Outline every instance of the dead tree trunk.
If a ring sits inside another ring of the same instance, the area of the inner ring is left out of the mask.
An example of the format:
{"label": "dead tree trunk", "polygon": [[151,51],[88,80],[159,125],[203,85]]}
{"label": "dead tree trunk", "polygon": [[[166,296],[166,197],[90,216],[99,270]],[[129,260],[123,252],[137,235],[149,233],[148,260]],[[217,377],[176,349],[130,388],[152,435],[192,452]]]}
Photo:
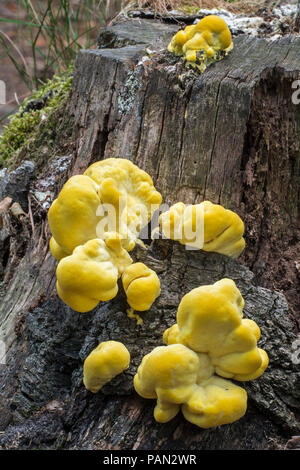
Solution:
{"label": "dead tree trunk", "polygon": [[[300,68],[299,50],[300,38],[288,37],[274,42],[243,36],[236,39],[234,51],[224,60],[212,66],[202,75],[186,69],[180,60],[165,51],[165,46],[178,27],[145,20],[132,20],[111,27],[99,36],[99,49],[81,52],[78,56],[69,105],[58,122],[57,146],[49,150],[50,160],[38,166],[38,171],[31,187],[32,192],[50,176],[54,176],[56,193],[71,174],[82,172],[91,163],[105,157],[128,158],[148,172],[168,204],[181,200],[192,203],[208,199],[237,211],[245,219],[247,246],[243,260],[254,272],[255,278],[243,264],[220,255],[189,252],[177,244],[164,241],[155,242],[147,252],[137,249],[134,256],[155,269],[162,280],[162,294],[139,327],[125,315],[126,303],[121,294],[113,301],[102,304],[91,313],[83,315],[73,312],[58,299],[55,290],[55,263],[48,251],[49,231],[45,222],[46,211],[31,210],[28,224],[22,219],[30,234],[20,248],[20,226],[15,226],[16,234],[10,234],[10,251],[0,247],[5,264],[0,313],[0,332],[7,345],[7,364],[0,367],[0,430],[0,445],[4,448],[39,448],[198,449],[254,449],[270,447],[274,441],[280,445],[299,432],[299,366],[292,361],[292,345],[296,337],[292,322],[299,320],[299,299],[296,294],[299,287],[297,256],[299,249],[300,106],[293,102],[293,82],[299,78]],[[153,403],[141,399],[133,392],[132,378],[143,355],[161,343],[161,333],[175,318],[177,306],[182,296],[196,286],[216,281],[223,277],[230,277],[236,281],[246,301],[245,316],[255,319],[262,328],[263,345],[270,355],[270,367],[262,378],[246,385],[249,397],[248,411],[243,419],[232,425],[204,431],[186,422],[180,415],[166,425],[159,425],[152,419]],[[95,396],[87,392],[81,383],[83,359],[97,343],[107,339],[122,340],[130,350],[132,359],[130,368]],[[65,139],[71,155],[62,158],[68,169],[61,172],[62,143]],[[282,294],[273,290],[285,292],[290,308]]]}

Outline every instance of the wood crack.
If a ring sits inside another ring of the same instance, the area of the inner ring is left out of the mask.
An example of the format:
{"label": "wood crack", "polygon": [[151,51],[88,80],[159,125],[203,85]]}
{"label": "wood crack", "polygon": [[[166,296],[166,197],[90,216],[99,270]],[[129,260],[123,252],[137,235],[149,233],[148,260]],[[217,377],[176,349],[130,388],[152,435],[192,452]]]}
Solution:
{"label": "wood crack", "polygon": [[223,82],[227,77],[229,73],[228,71],[220,81],[218,87],[218,89],[215,103],[216,109],[214,124],[213,129],[213,133],[214,137],[210,156],[209,167],[205,178],[204,191],[203,200],[205,200],[206,196],[207,183],[211,170],[213,155],[215,147],[217,134],[216,131],[217,125],[217,121],[219,112],[220,102],[219,104],[220,93],[221,87]]}

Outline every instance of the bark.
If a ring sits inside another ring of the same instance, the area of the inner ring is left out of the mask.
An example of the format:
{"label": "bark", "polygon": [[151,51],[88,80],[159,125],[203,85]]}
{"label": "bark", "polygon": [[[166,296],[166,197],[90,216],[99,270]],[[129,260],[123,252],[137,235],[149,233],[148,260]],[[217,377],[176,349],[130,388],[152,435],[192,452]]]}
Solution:
{"label": "bark", "polygon": [[295,19],[295,27],[296,31],[300,32],[300,0],[298,0],[298,4],[297,11]]}
{"label": "bark", "polygon": [[[299,248],[300,108],[292,102],[292,83],[299,77],[300,65],[299,53],[300,37],[287,37],[274,42],[243,36],[235,39],[235,48],[231,54],[201,75],[184,67],[181,60],[166,52],[165,47],[177,26],[146,20],[133,20],[112,26],[99,36],[99,49],[79,52],[70,99],[57,135],[57,142],[68,141],[70,154],[66,156],[58,143],[46,162],[44,142],[42,159],[29,194],[29,217],[16,220],[10,213],[4,217],[5,241],[0,247],[4,268],[0,316],[0,332],[7,346],[7,364],[0,367],[1,408],[0,417],[0,444],[3,448],[182,449],[255,449],[284,444],[290,436],[299,433],[299,366],[292,361],[293,343],[296,337],[292,321],[299,319],[297,255]],[[182,246],[165,240],[155,241],[147,251],[136,249],[134,258],[145,262],[159,274],[162,284],[162,293],[140,327],[126,316],[126,302],[121,292],[113,301],[101,304],[91,313],[83,315],[73,312],[58,299],[55,290],[55,262],[48,252],[49,230],[45,221],[46,211],[30,196],[51,178],[55,194],[71,174],[82,172],[91,163],[103,157],[119,157],[131,159],[151,175],[168,204],[181,200],[192,203],[207,199],[237,211],[245,219],[247,246],[243,260],[254,271],[255,277],[243,264],[220,255],[186,251]],[[262,328],[262,345],[270,355],[270,366],[263,377],[245,385],[249,396],[247,416],[234,424],[203,431],[188,423],[180,415],[166,425],[156,424],[152,416],[154,403],[140,398],[132,391],[132,378],[143,355],[162,343],[161,335],[165,328],[175,321],[176,310],[182,296],[196,286],[213,282],[224,277],[235,279],[246,301],[245,316],[254,319]],[[107,339],[123,341],[130,350],[132,358],[130,369],[115,379],[96,395],[87,392],[81,382],[83,360],[97,343]],[[273,289],[284,291],[291,309],[282,295]]]}

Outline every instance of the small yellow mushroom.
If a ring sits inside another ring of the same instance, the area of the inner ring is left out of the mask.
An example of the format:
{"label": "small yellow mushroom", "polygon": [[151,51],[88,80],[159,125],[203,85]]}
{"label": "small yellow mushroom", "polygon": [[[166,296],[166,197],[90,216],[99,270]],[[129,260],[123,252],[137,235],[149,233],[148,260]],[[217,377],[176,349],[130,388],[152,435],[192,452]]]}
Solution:
{"label": "small yellow mushroom", "polygon": [[245,246],[245,241],[243,237],[244,229],[244,223],[237,214],[232,211],[226,209],[220,205],[214,204],[208,201],[195,205],[186,205],[181,202],[175,204],[167,211],[161,214],[159,218],[160,229],[165,237],[171,239],[179,241],[181,244],[190,246],[196,249],[202,249],[208,252],[215,252],[235,258],[242,252]]}
{"label": "small yellow mushroom", "polygon": [[203,250],[209,252],[217,252],[234,258],[238,257],[245,247],[245,239],[243,238],[244,230],[244,224],[240,217],[234,212],[224,208],[220,205],[214,204],[208,201],[203,201],[204,211],[204,243]]}
{"label": "small yellow mushroom", "polygon": [[93,393],[97,393],[106,383],[110,382],[113,378],[121,373],[129,367],[130,359],[130,354],[126,347],[122,343],[115,341],[107,341],[99,344],[89,355],[84,361],[83,374],[83,382],[87,390],[91,391]]}
{"label": "small yellow mushroom", "polygon": [[207,428],[233,422],[242,417],[246,413],[247,399],[246,391],[226,380],[213,376],[214,370],[207,354],[198,354],[180,343],[172,345],[158,347],[144,357],[134,378],[134,386],[137,393],[145,398],[157,399],[154,415],[157,422],[164,423],[170,421],[181,409],[186,419],[200,427]]}
{"label": "small yellow mushroom", "polygon": [[122,278],[123,287],[126,294],[128,303],[133,310],[142,311],[149,310],[151,306],[160,294],[160,282],[156,273],[141,262],[137,262],[127,267],[123,273]]}
{"label": "small yellow mushroom", "polygon": [[260,337],[260,329],[254,321],[242,318],[243,314],[244,301],[234,282],[229,279],[223,279],[214,284],[200,287],[193,290],[184,296],[179,306],[177,314],[177,324],[165,331],[163,339],[166,344],[182,343],[196,352],[208,354],[217,374],[223,377],[242,381],[251,380],[262,375],[268,365],[268,357],[265,351],[257,347],[257,342]]}
{"label": "small yellow mushroom", "polygon": [[202,73],[210,63],[220,59],[230,51],[233,47],[231,33],[225,21],[221,18],[215,15],[209,15],[201,20],[195,25],[188,26],[174,35],[168,47],[169,51],[175,54],[184,56],[188,64],[197,65]]}
{"label": "small yellow mushroom", "polygon": [[142,361],[134,378],[134,386],[137,393],[144,398],[157,399],[157,403],[154,413],[155,419],[159,422],[163,423],[172,419],[180,411],[180,405],[188,399],[192,392],[196,382],[199,369],[199,359],[196,353],[182,345],[174,345],[166,347],[164,346],[157,347],[150,353],[145,356]]}
{"label": "small yellow mushroom", "polygon": [[93,239],[75,249],[72,255],[63,258],[59,263],[56,270],[57,280],[57,292],[60,298],[75,311],[82,312],[88,312],[97,306],[100,301],[106,301],[115,297],[118,291],[117,281],[126,267],[133,262],[126,250],[122,248],[118,234],[107,234],[107,240]]}

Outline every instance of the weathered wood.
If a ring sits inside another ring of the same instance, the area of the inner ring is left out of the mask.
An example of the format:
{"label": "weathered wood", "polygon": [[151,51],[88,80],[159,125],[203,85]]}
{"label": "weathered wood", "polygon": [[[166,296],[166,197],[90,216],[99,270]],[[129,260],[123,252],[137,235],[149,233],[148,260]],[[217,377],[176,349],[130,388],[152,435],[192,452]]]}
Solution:
{"label": "weathered wood", "polygon": [[[235,39],[235,48],[226,59],[212,66],[201,76],[186,70],[180,61],[167,52],[156,53],[147,61],[139,64],[139,60],[146,55],[146,45],[155,50],[152,37],[146,33],[144,43],[115,49],[105,49],[106,45],[126,44],[126,36],[132,42],[135,23],[143,30],[149,30],[148,20],[134,20],[108,28],[109,43],[101,36],[103,50],[83,51],[79,54],[71,101],[72,107],[71,113],[75,121],[76,155],[76,171],[82,171],[90,160],[114,156],[129,158],[150,173],[168,204],[181,200],[191,203],[207,199],[238,211],[246,223],[247,250],[243,258],[257,275],[261,285],[282,290],[286,294],[295,318],[300,319],[300,299],[297,295],[298,275],[294,262],[296,254],[300,249],[299,194],[300,162],[300,106],[292,103],[293,82],[300,77],[300,37],[288,36],[277,41],[241,36]],[[289,285],[283,280],[282,274],[274,274],[280,270],[287,274]],[[165,30],[167,26],[158,24],[157,28]],[[172,24],[170,36],[175,31]]]}
{"label": "weathered wood", "polygon": [[[222,61],[210,67],[201,75],[185,68],[181,60],[166,52],[165,47],[177,27],[152,21],[137,19],[111,27],[99,37],[100,49],[80,52],[78,56],[70,100],[56,140],[68,140],[65,123],[74,123],[68,169],[61,175],[52,174],[56,179],[56,193],[71,174],[80,173],[91,163],[105,157],[128,158],[150,173],[167,204],[183,200],[188,203],[209,199],[236,210],[245,219],[247,246],[243,260],[255,271],[255,277],[240,263],[218,255],[186,251],[176,243],[156,242],[147,253],[137,248],[135,255],[157,271],[162,281],[162,294],[140,328],[126,317],[126,302],[123,295],[85,315],[76,314],[58,300],[55,290],[55,263],[48,251],[49,231],[45,223],[46,211],[37,207],[26,223],[33,236],[22,245],[19,265],[14,265],[10,255],[4,270],[11,280],[1,290],[0,335],[7,345],[7,364],[0,367],[0,430],[0,445],[4,448],[116,448],[173,449],[269,448],[274,441],[280,444],[299,432],[299,423],[293,412],[299,409],[299,367],[291,361],[292,345],[295,337],[289,317],[299,320],[298,275],[296,262],[299,245],[300,108],[292,103],[292,83],[300,74],[299,37],[286,37],[275,42],[243,36],[236,39],[234,51]],[[200,430],[179,416],[166,425],[158,425],[153,418],[153,403],[139,398],[132,390],[132,377],[142,356],[161,342],[161,332],[174,321],[179,299],[193,287],[215,281],[225,276],[234,278],[246,299],[245,315],[256,320],[262,328],[262,344],[270,354],[270,367],[262,378],[246,385],[250,400],[246,416],[237,423],[212,430]],[[95,396],[87,392],[81,382],[83,358],[98,342],[107,339],[123,340],[132,353],[132,367]],[[34,188],[53,171],[43,156],[43,163],[34,181]],[[287,296],[291,309],[290,315],[283,295],[252,285],[258,280],[262,286],[283,291]],[[19,240],[10,235],[10,253],[18,253]],[[48,153],[43,145],[41,155]]]}
{"label": "weathered wood", "polygon": [[[2,368],[0,378],[9,397],[10,409],[1,407],[1,423],[13,418],[15,425],[10,427],[0,438],[0,444],[5,448],[15,447],[22,448],[41,446],[102,449],[117,448],[159,449],[164,448],[193,449],[242,448],[266,448],[269,444],[268,439],[275,438],[281,441],[284,434],[297,433],[300,426],[292,411],[299,403],[299,366],[293,364],[291,358],[292,343],[296,338],[287,315],[288,307],[283,295],[252,286],[253,275],[241,264],[224,256],[186,250],[179,244],[163,240],[155,242],[148,251],[137,248],[134,254],[135,259],[143,261],[160,275],[162,293],[149,312],[143,315],[144,323],[140,326],[126,316],[126,301],[122,293],[113,301],[100,304],[93,312],[83,315],[74,312],[60,301],[55,294],[46,296],[48,300],[27,314],[25,331],[27,342],[27,352],[19,350],[24,338],[14,350],[7,365],[9,373]],[[162,343],[162,332],[175,321],[177,308],[182,296],[196,286],[216,282],[222,277],[228,277],[235,280],[245,299],[245,317],[255,319],[262,328],[261,346],[266,348],[270,356],[270,365],[266,373],[258,380],[244,384],[249,396],[247,415],[237,423],[219,428],[205,431],[187,423],[181,415],[165,425],[155,423],[153,416],[154,401],[140,399],[133,391],[133,377],[143,356]],[[95,395],[85,390],[82,383],[82,366],[84,358],[98,343],[110,339],[115,339],[125,343],[131,354],[131,362],[129,370],[118,376]],[[5,383],[5,376],[11,376],[18,373],[18,391],[14,384]],[[25,420],[27,416],[33,417],[29,422]]]}

